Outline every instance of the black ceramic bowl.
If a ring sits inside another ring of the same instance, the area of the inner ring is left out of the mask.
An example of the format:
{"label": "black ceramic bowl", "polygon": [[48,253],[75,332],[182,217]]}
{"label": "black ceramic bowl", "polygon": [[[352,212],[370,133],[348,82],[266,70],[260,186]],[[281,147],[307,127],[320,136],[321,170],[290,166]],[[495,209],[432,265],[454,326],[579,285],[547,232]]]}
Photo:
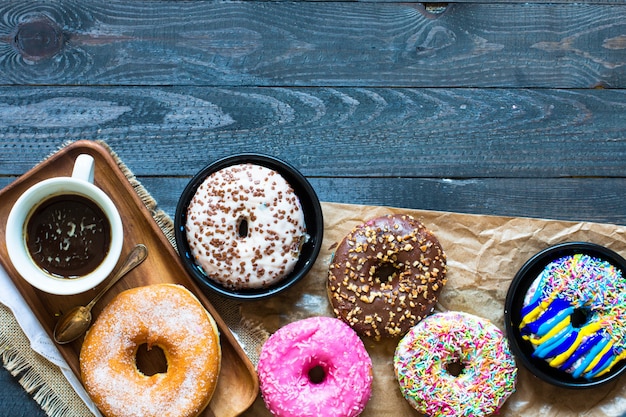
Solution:
{"label": "black ceramic bowl", "polygon": [[533,349],[530,343],[522,338],[519,329],[519,324],[521,320],[521,311],[526,293],[533,282],[549,263],[562,257],[577,254],[584,254],[607,261],[626,274],[626,260],[612,250],[596,244],[584,242],[566,242],[548,248],[536,254],[523,265],[514,278],[508,291],[505,303],[505,328],[513,351],[516,356],[534,375],[551,384],[560,387],[577,389],[597,387],[617,378],[626,371],[626,360],[621,361],[613,367],[611,371],[599,377],[590,379],[580,378],[573,378],[570,374],[550,366],[545,360],[532,357]]}
{"label": "black ceramic bowl", "polygon": [[[264,298],[278,293],[292,286],[307,274],[312,267],[320,251],[323,237],[323,217],[320,202],[312,186],[300,172],[290,165],[280,160],[270,156],[258,154],[240,154],[227,157],[210,164],[195,175],[185,188],[177,205],[174,222],[175,226],[175,237],[180,257],[187,270],[202,286],[227,297],[243,300],[254,300]],[[201,268],[195,263],[188,244],[185,229],[187,207],[197,189],[207,176],[229,166],[246,163],[260,165],[278,172],[291,185],[299,199],[304,213],[305,222],[309,239],[302,247],[300,255],[293,271],[281,280],[273,285],[266,288],[243,290],[233,290],[223,286],[208,277]]]}

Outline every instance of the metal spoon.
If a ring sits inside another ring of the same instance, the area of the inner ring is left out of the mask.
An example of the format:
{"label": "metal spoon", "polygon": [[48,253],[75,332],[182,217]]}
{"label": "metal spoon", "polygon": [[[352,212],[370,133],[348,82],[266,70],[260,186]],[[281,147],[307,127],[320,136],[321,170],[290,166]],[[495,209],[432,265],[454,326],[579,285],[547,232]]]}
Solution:
{"label": "metal spoon", "polygon": [[142,244],[138,244],[129,254],[123,264],[112,279],[109,282],[86,306],[77,306],[61,317],[54,328],[54,340],[60,344],[65,344],[75,340],[85,333],[89,327],[92,319],[91,310],[96,303],[117,281],[141,263],[147,256],[147,250],[146,246]]}

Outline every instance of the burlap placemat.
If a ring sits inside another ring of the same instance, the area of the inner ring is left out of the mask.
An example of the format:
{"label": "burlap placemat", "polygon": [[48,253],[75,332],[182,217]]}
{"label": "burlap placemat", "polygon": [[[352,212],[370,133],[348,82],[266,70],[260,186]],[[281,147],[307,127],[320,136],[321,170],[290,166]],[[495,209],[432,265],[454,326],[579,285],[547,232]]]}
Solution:
{"label": "burlap placemat", "polygon": [[84,403],[74,391],[61,372],[59,368],[41,356],[31,349],[29,340],[23,332],[12,313],[8,308],[0,303],[0,355],[4,366],[12,375],[16,376],[19,382],[26,391],[32,395],[35,400],[50,417],[80,417],[92,415]]}
{"label": "burlap placemat", "polygon": [[[10,310],[0,303],[0,354],[4,367],[13,375],[17,377],[19,382],[43,409],[46,414],[52,417],[74,417],[91,416],[91,413],[56,366],[32,350],[29,341]],[[207,293],[207,297],[231,330],[253,363],[257,363],[259,349],[268,334],[255,323],[241,318],[240,307],[237,302]],[[156,201],[137,179],[131,171],[106,143],[99,141],[112,155],[134,189],[151,213],[154,219],[170,242],[175,248],[174,227],[172,219],[163,211],[159,209]]]}

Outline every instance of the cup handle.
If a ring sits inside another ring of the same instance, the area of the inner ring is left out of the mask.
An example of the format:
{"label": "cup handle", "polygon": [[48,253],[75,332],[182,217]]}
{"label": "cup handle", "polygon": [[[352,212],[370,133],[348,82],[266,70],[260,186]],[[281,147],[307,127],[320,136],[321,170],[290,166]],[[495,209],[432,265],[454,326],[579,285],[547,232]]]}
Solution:
{"label": "cup handle", "polygon": [[80,154],[76,159],[72,173],[72,178],[74,178],[86,181],[93,183],[94,179],[94,174],[95,162],[93,157],[87,154]]}

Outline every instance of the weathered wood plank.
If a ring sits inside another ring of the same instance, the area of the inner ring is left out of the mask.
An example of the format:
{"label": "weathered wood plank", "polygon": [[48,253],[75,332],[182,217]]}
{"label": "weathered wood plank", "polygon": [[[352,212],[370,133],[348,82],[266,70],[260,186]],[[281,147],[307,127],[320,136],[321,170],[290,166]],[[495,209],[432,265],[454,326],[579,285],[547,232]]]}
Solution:
{"label": "weathered wood plank", "polygon": [[18,384],[17,379],[12,376],[4,367],[0,366],[0,401],[1,407],[0,415],[4,416],[19,417],[45,417],[46,415],[40,407],[26,391]]}
{"label": "weathered wood plank", "polygon": [[[440,0],[436,0],[416,1],[414,0],[409,3],[423,4],[430,13],[441,13],[449,5],[460,3],[477,3],[476,0],[453,0],[445,2]],[[536,0],[529,2],[522,0],[498,0],[497,3],[501,3],[514,4],[518,3],[533,4],[563,4],[572,3],[572,0]],[[625,0],[583,0],[577,3],[583,4],[602,5],[622,5],[626,4]],[[397,2],[397,0],[357,0],[355,1],[368,3],[371,2],[377,3],[386,2]],[[316,0],[295,0],[298,1],[318,1]],[[335,0],[319,0],[322,1],[337,1]],[[291,1],[289,0],[276,0],[279,1]],[[483,1],[484,3],[488,3],[487,1]]]}
{"label": "weathered wood plank", "polygon": [[582,4],[522,4],[456,3],[448,6],[443,13],[431,13],[418,3],[292,2],[140,1],[46,1],[5,1],[0,7],[0,84],[127,85],[295,86],[532,87],[586,88],[600,86],[619,88],[626,86],[626,6]]}
{"label": "weathered wood plank", "polygon": [[106,140],[140,176],[186,176],[217,158],[239,152],[269,153],[292,163],[309,176],[457,178],[609,177],[624,178],[626,166],[626,90],[428,89],[389,88],[176,88],[8,88],[0,88],[0,175],[19,175],[69,140],[98,139]]}
{"label": "weathered wood plank", "polygon": [[[515,179],[496,178],[459,180],[449,179],[399,178],[322,178],[314,177],[309,180],[322,201],[355,204],[386,206],[476,214],[542,218],[578,221],[592,221],[626,225],[626,180],[611,178]],[[140,181],[156,200],[160,208],[173,217],[180,194],[189,181],[190,177],[139,177]],[[15,178],[9,177],[0,177],[0,188],[7,185]]]}
{"label": "weathered wood plank", "polygon": [[[609,222],[626,225],[625,189],[626,155],[626,90],[557,90],[553,88],[626,88],[626,0],[540,0],[530,4],[523,0],[476,3],[472,0],[455,0],[447,4],[369,0],[358,2],[315,1],[229,2],[195,1],[56,1],[11,0],[0,3],[0,85],[17,87],[0,88],[0,188],[70,139],[104,139],[116,150],[169,215],[173,215],[178,197],[192,174],[209,161],[231,153],[249,151],[269,153],[290,161],[307,175],[323,201],[407,207],[473,213]],[[4,370],[0,374],[0,415],[45,415]],[[551,90],[526,90],[518,87],[539,87]],[[62,86],[24,88],[19,85]]]}
{"label": "weathered wood plank", "polygon": [[[481,179],[463,180],[403,178],[308,178],[322,201],[354,204],[377,205],[477,214],[543,218],[579,221],[590,221],[626,224],[626,200],[621,196],[626,195],[626,182],[622,179]],[[162,209],[172,217],[181,192],[188,182],[189,178],[157,178],[150,177],[139,179],[157,200]]]}

